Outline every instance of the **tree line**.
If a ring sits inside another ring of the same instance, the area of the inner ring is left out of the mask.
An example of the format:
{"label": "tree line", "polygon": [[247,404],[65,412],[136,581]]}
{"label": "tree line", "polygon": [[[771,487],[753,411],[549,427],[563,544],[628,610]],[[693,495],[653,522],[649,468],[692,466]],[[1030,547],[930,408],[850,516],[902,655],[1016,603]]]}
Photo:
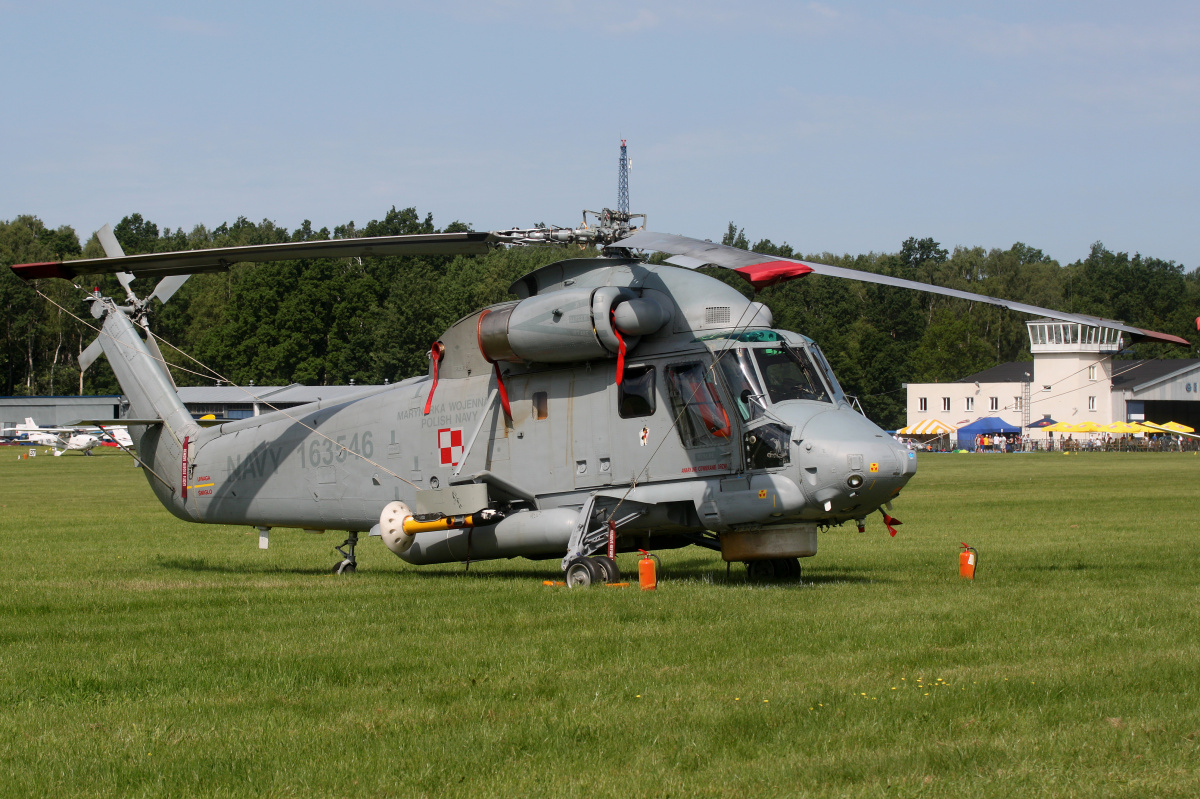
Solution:
{"label": "tree line", "polygon": [[[595,252],[531,247],[495,250],[484,255],[322,259],[235,266],[227,272],[195,275],[151,319],[156,333],[234,383],[319,385],[395,381],[426,372],[428,347],[451,323],[484,305],[508,299],[507,288],[519,276],[559,259],[592,256]],[[953,380],[1004,362],[1030,358],[1024,316],[998,307],[885,286],[814,276],[767,288],[757,297],[774,311],[776,326],[804,333],[820,343],[848,393],[858,397],[866,414],[887,428],[905,423],[905,383]],[[1160,259],[1110,251],[1098,242],[1082,260],[1063,266],[1038,249],[1019,242],[1006,250],[956,246],[952,253],[931,238],[908,238],[897,252],[848,255],[797,252],[788,245],[747,239],[744,229],[730,223],[722,242],[781,257],[794,257],[917,280],[1041,306],[1111,318],[1199,340],[1193,321],[1200,307],[1200,272]],[[63,280],[20,281],[9,269],[0,268],[0,395],[115,394],[120,390],[104,358],[81,375],[76,358],[95,336],[82,296],[94,286],[109,296],[125,296],[114,276],[97,276],[77,287]],[[381,220],[316,229],[307,220],[292,232],[266,220],[255,224],[244,218],[215,228],[163,229],[139,214],[130,214],[113,229],[126,254],[294,241],[439,232],[430,215],[393,207]],[[105,255],[94,235],[84,243],[68,225],[51,230],[33,215],[0,222],[0,265]],[[163,348],[179,385],[211,384],[214,379],[178,350]],[[1181,347],[1139,343],[1122,357],[1188,357]],[[751,288],[722,269],[710,273],[751,296]],[[140,297],[154,289],[145,278],[133,284]],[[453,221],[444,231],[467,230],[469,226]]]}

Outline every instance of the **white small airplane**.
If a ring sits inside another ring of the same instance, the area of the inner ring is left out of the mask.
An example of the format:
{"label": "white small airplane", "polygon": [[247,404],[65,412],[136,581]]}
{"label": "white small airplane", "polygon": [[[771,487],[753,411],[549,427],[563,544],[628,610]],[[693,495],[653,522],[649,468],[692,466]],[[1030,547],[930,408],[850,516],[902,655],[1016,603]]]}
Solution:
{"label": "white small airplane", "polygon": [[104,427],[90,426],[55,427],[39,427],[32,417],[26,417],[24,424],[16,425],[12,430],[16,435],[25,437],[30,443],[54,448],[54,455],[59,456],[68,451],[81,451],[85,455],[90,455],[92,450],[107,440],[113,440],[124,449],[132,448],[132,441],[125,426]]}

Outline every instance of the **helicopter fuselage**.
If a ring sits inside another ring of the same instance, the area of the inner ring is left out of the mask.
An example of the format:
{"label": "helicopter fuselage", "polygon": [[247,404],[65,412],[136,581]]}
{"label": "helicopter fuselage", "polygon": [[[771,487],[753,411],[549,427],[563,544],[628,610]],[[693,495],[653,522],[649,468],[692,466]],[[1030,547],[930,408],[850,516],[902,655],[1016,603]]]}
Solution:
{"label": "helicopter fuselage", "polygon": [[[818,346],[801,335],[771,328],[769,310],[715,279],[685,270],[618,259],[587,259],[545,267],[514,285],[520,300],[481,310],[455,323],[438,342],[429,374],[330,403],[321,402],[198,430],[186,439],[187,463],[178,488],[150,479],[160,497],[178,516],[200,522],[363,532],[379,528],[381,507],[397,500],[425,515],[468,513],[490,505],[504,517],[496,524],[419,534],[402,545],[385,535],[383,540],[406,561],[422,563],[518,556],[561,557],[579,530],[613,517],[620,520],[620,550],[705,543],[733,560],[816,554],[816,528],[864,518],[895,496],[915,472],[915,456],[850,406]],[[603,314],[626,350],[620,365],[594,328]],[[506,327],[487,327],[488,317],[505,319]],[[500,398],[502,382],[509,413]]]}

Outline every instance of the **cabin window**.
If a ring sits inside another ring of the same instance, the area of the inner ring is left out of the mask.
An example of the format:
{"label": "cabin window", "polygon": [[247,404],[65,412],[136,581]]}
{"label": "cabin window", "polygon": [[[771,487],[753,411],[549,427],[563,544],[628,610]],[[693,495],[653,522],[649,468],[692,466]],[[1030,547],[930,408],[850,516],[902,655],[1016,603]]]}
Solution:
{"label": "cabin window", "polygon": [[656,411],[655,366],[635,366],[625,368],[622,381],[618,388],[618,410],[621,418],[632,418],[652,416]]}
{"label": "cabin window", "polygon": [[548,418],[548,392],[533,392],[532,399],[533,419],[537,420],[544,420]]}
{"label": "cabin window", "polygon": [[710,372],[700,361],[668,365],[665,372],[673,414],[677,419],[677,426],[683,444],[687,447],[711,446],[728,439],[731,433],[730,420],[720,400]]}

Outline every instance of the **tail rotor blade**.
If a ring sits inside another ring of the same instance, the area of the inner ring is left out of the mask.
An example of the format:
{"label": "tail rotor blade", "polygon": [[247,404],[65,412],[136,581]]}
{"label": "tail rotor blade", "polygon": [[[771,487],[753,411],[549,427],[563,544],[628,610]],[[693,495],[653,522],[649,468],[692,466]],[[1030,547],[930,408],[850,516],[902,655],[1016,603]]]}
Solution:
{"label": "tail rotor blade", "polygon": [[[107,257],[112,258],[124,257],[124,252],[110,225],[106,223],[96,234],[99,241]],[[136,298],[131,286],[135,276],[128,272],[117,272],[115,275],[131,300]]]}
{"label": "tail rotor blade", "polygon": [[[165,304],[191,275],[178,275],[168,276],[159,281],[151,295],[151,298],[158,297],[161,302]],[[127,273],[118,273],[121,274],[129,274]]]}
{"label": "tail rotor blade", "polygon": [[80,354],[78,358],[79,367],[81,371],[86,371],[90,366],[103,352],[99,337],[91,342]]}

